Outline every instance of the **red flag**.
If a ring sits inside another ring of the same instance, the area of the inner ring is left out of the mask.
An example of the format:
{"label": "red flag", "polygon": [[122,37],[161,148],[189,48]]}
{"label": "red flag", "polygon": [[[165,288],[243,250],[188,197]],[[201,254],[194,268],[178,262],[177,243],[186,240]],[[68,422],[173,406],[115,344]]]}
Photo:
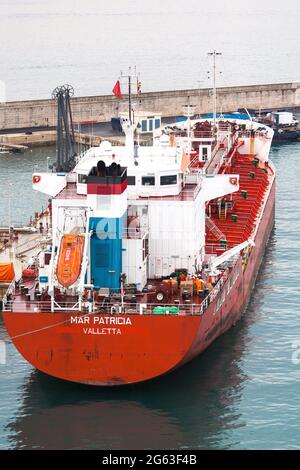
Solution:
{"label": "red flag", "polygon": [[115,85],[112,91],[115,96],[119,99],[123,99],[123,94],[122,96],[121,90],[120,81],[118,80]]}

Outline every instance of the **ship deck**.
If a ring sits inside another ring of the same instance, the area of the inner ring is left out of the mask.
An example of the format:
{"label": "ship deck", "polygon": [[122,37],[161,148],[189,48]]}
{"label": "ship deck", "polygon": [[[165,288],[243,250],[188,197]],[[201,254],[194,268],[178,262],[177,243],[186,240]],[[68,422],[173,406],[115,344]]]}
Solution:
{"label": "ship deck", "polygon": [[149,200],[153,201],[157,200],[170,201],[191,201],[195,200],[201,188],[201,184],[200,183],[196,184],[190,184],[188,183],[183,187],[179,194],[175,195],[159,196],[137,196],[137,199],[142,200]]}
{"label": "ship deck", "polygon": [[[206,228],[206,252],[220,254],[222,250],[229,249],[245,241],[250,237],[254,236],[258,225],[261,212],[263,206],[274,175],[272,167],[267,164],[259,163],[256,168],[254,160],[250,155],[241,155],[237,153],[233,158],[231,164],[223,168],[223,173],[230,174],[239,174],[239,190],[226,200],[231,203],[231,208],[226,210],[219,210],[218,201],[211,201],[207,206],[207,214],[210,220]],[[226,243],[224,248],[224,239]]]}
{"label": "ship deck", "polygon": [[77,191],[77,187],[76,183],[67,183],[67,186],[61,191],[56,195],[55,199],[86,199],[86,195],[84,194],[78,194]]}
{"label": "ship deck", "polygon": [[[172,195],[162,196],[164,195],[156,196],[136,196],[136,199],[141,200],[150,200],[181,201],[193,201],[197,196],[201,188],[201,182],[193,184],[187,182],[178,195]],[[86,194],[78,194],[77,191],[76,183],[67,183],[67,186],[55,196],[55,199],[64,199],[66,200],[73,199],[86,200]]]}
{"label": "ship deck", "polygon": [[[239,191],[231,195],[229,199],[224,201],[230,202],[231,206],[226,212],[221,209],[216,200],[210,201],[206,208],[210,223],[206,229],[206,253],[219,255],[223,252],[245,241],[250,237],[254,237],[259,223],[260,215],[274,176],[274,172],[271,165],[260,163],[254,164],[253,157],[236,153],[232,159],[231,164],[221,168],[221,172],[229,174],[240,174]],[[147,293],[135,293],[132,298],[125,302],[126,313],[139,313],[139,304],[149,304],[147,313],[151,313],[155,306],[178,306],[181,315],[202,314],[207,307],[211,299],[220,289],[230,274],[232,268],[228,266],[220,278],[213,282],[209,291],[190,295],[185,301],[178,288],[172,289],[167,299],[159,303],[150,302]],[[13,302],[7,304],[7,310],[14,312],[30,312],[51,311],[50,301],[41,302],[35,291],[37,280],[23,280],[25,290],[17,289],[12,297]],[[67,311],[72,314],[71,306],[76,304],[76,298],[61,294],[57,298],[57,303],[65,309],[57,312]],[[95,313],[109,313],[113,304],[108,304],[104,298],[96,299]],[[62,198],[74,197],[76,190],[76,184],[70,184],[57,196]],[[154,290],[162,283],[162,279],[156,280],[148,279],[147,286],[152,285]],[[198,185],[191,185],[195,188],[187,188],[187,193],[194,192]],[[120,297],[115,299],[115,303],[120,303]],[[76,195],[80,198],[84,198],[84,195]],[[79,310],[73,309],[74,314]]]}
{"label": "ship deck", "polygon": [[[151,314],[156,307],[162,307],[166,309],[176,306],[178,307],[178,314],[186,316],[203,314],[210,302],[220,290],[223,285],[231,273],[232,267],[229,266],[223,271],[221,276],[217,278],[211,283],[203,276],[204,283],[202,292],[193,292],[188,299],[184,299],[179,286],[177,285],[169,290],[169,296],[160,302],[154,300],[150,302],[148,295],[157,290],[164,290],[165,286],[164,282],[169,283],[169,278],[164,281],[160,279],[148,279],[148,293],[144,292],[129,294],[129,290],[125,289],[124,306],[121,313],[134,314],[140,314],[140,304],[147,304],[147,308],[143,310],[143,314]],[[38,300],[35,293],[35,289],[37,285],[37,280],[24,280],[22,284],[17,288],[12,296],[11,301],[5,307],[5,311],[26,313],[41,312],[51,312],[51,304],[50,300],[42,301]],[[77,308],[72,309],[78,301],[78,297],[69,296],[64,294],[58,294],[56,300],[61,309],[56,309],[55,313],[79,313]],[[98,297],[94,303],[94,313],[99,314],[105,314],[112,313],[111,308],[121,304],[121,299],[118,295],[109,302],[103,297]],[[88,313],[88,303],[85,303],[82,313]]]}

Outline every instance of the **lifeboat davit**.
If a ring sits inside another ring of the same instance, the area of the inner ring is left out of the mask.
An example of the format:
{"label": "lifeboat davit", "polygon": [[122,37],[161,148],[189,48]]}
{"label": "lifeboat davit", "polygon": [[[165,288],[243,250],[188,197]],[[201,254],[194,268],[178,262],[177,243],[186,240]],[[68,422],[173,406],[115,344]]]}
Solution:
{"label": "lifeboat davit", "polygon": [[82,258],[83,256],[84,238],[82,235],[72,234],[67,234],[62,237],[58,261],[56,273],[57,279],[62,286],[67,288],[73,285],[79,277],[81,269]]}

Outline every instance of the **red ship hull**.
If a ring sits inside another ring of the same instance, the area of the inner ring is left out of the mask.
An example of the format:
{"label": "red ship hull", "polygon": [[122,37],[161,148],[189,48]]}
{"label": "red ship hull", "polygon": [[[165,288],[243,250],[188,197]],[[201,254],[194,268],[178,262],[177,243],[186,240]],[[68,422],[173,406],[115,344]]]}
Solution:
{"label": "red ship hull", "polygon": [[[159,376],[180,366],[194,358],[239,320],[248,303],[267,242],[274,224],[275,204],[275,181],[273,181],[255,237],[255,247],[251,250],[246,267],[243,268],[241,258],[231,272],[223,287],[201,316],[144,315],[88,315],[65,313],[27,312],[3,312],[3,317],[9,334],[17,348],[24,358],[36,368],[52,376],[65,380],[95,385],[116,385],[140,382]],[[226,296],[220,308],[216,309],[216,305],[223,293],[230,290],[230,294]]]}

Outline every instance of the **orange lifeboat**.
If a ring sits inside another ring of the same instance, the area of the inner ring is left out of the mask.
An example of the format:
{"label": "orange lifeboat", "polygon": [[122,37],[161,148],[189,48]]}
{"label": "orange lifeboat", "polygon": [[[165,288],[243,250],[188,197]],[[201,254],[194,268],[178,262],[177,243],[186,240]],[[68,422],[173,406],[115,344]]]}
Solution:
{"label": "orange lifeboat", "polygon": [[0,263],[0,283],[9,283],[14,280],[15,276],[14,266],[13,263]]}
{"label": "orange lifeboat", "polygon": [[80,274],[82,260],[83,254],[84,240],[83,236],[75,234],[67,234],[62,237],[56,273],[58,281],[62,286],[67,288],[74,284],[78,278]]}

